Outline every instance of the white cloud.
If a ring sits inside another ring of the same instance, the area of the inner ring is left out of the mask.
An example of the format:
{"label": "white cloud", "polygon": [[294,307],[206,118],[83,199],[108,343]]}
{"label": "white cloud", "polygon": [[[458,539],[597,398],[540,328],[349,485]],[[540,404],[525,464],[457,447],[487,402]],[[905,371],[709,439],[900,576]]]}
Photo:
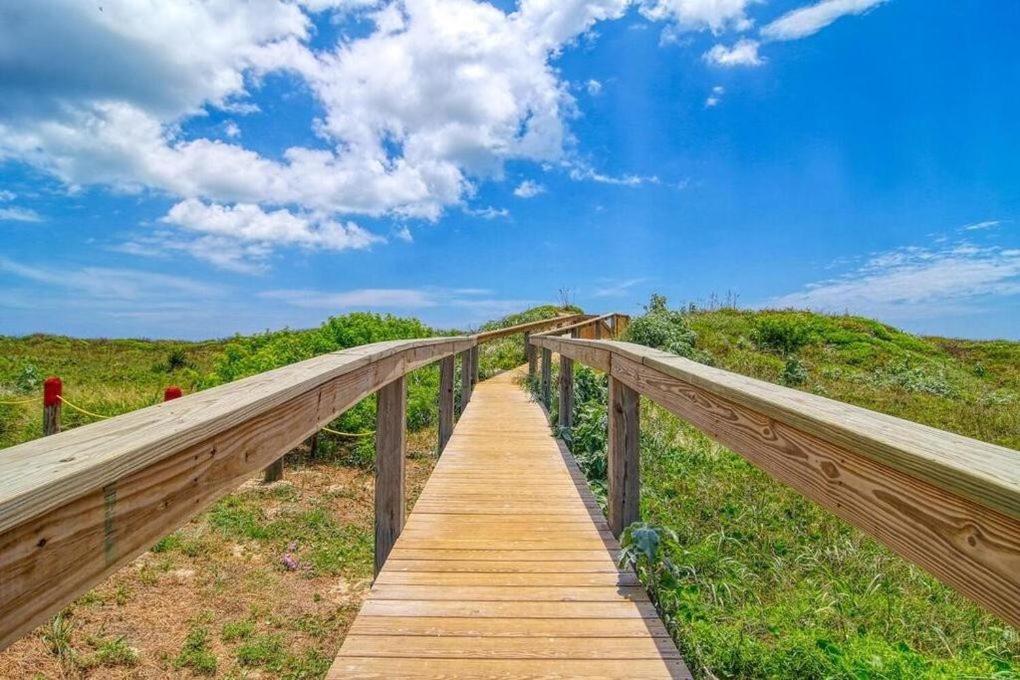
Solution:
{"label": "white cloud", "polygon": [[783,41],[800,39],[814,34],[843,16],[861,14],[885,2],[887,0],[822,0],[814,4],[790,11],[761,29],[761,38],[771,41]]}
{"label": "white cloud", "polygon": [[597,96],[602,93],[603,86],[601,82],[594,79],[590,79],[586,82],[585,86],[587,93],[591,96]]}
{"label": "white cloud", "polygon": [[593,291],[592,297],[619,297],[627,294],[636,286],[649,280],[643,277],[620,280],[612,279],[605,279],[600,286]]}
{"label": "white cloud", "polygon": [[400,308],[417,308],[432,307],[437,304],[433,297],[424,291],[412,289],[358,289],[342,292],[326,292],[310,290],[274,290],[260,293],[259,297],[280,301],[293,306],[318,309],[373,308],[395,307]]}
{"label": "white cloud", "polygon": [[228,121],[224,127],[224,132],[228,137],[232,138],[236,138],[241,135],[241,131],[238,125],[233,121]]}
{"label": "white cloud", "polygon": [[712,87],[711,94],[706,98],[705,105],[706,108],[711,108],[716,106],[720,103],[722,96],[725,92],[725,88],[720,85]]}
{"label": "white cloud", "polygon": [[464,212],[472,216],[479,217],[486,220],[491,220],[499,218],[508,218],[510,214],[509,210],[505,208],[496,208],[492,206],[487,206],[483,208],[474,209],[465,207]]}
{"label": "white cloud", "polygon": [[520,198],[532,198],[545,192],[546,188],[542,185],[532,180],[523,180],[514,190],[514,195]]}
{"label": "white cloud", "polygon": [[620,186],[636,187],[646,184],[658,184],[661,180],[656,176],[648,176],[630,175],[615,176],[603,174],[581,163],[576,163],[570,165],[569,174],[570,178],[576,181],[592,181],[598,183]]}
{"label": "white cloud", "polygon": [[1020,250],[997,247],[978,247],[962,242],[938,248],[907,247],[876,254],[855,270],[839,277],[811,284],[803,290],[769,300],[769,306],[805,308],[833,312],[849,311],[877,316],[914,316],[940,313],[947,303],[961,302],[980,296],[1007,296],[1020,294]]}
{"label": "white cloud", "polygon": [[960,230],[969,231],[992,229],[998,226],[1003,222],[1000,220],[986,220],[988,221],[983,221],[966,225],[960,228],[962,229]]}
{"label": "white cloud", "polygon": [[8,202],[13,200],[17,197],[16,193],[6,190],[0,190],[0,202]]}
{"label": "white cloud", "polygon": [[0,208],[0,222],[5,221],[30,222],[41,222],[42,218],[38,213],[31,209],[18,207],[11,207],[7,208]]}
{"label": "white cloud", "polygon": [[188,278],[133,269],[89,266],[80,268],[68,267],[52,268],[16,262],[0,256],[0,270],[38,285],[64,288],[86,297],[106,300],[133,301],[177,295],[200,298],[214,297],[220,294],[220,289]]}
{"label": "white cloud", "polygon": [[704,60],[711,64],[724,67],[745,66],[757,66],[762,64],[763,60],[758,53],[760,42],[750,39],[740,39],[733,46],[727,47],[721,44],[716,44],[703,55]]}
{"label": "white cloud", "polygon": [[351,249],[363,249],[385,240],[352,222],[342,223],[314,214],[296,214],[284,209],[268,212],[253,204],[238,204],[231,206],[204,203],[195,199],[188,199],[173,206],[161,222],[206,236],[193,244],[166,245],[194,253],[208,250],[215,245],[213,256],[201,258],[231,269],[239,269],[236,263],[264,257],[272,244],[283,244],[339,251]]}
{"label": "white cloud", "polygon": [[648,19],[674,21],[681,30],[697,30],[708,29],[715,33],[731,28],[739,31],[746,30],[752,25],[746,14],[746,9],[754,0],[644,0],[639,3],[641,13]]}

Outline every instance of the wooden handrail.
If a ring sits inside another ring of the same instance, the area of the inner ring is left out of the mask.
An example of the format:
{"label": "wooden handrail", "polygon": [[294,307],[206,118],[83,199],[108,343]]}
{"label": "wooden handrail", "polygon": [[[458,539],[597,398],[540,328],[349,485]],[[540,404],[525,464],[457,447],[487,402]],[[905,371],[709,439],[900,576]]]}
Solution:
{"label": "wooden handrail", "polygon": [[569,333],[573,335],[574,331],[578,331],[586,328],[590,326],[596,326],[613,319],[614,325],[619,317],[629,321],[629,316],[617,313],[609,313],[598,316],[591,316],[575,323],[540,332],[535,335],[550,335],[557,336]]}
{"label": "wooden handrail", "polygon": [[[611,393],[630,388],[692,423],[776,479],[796,489],[1014,625],[1020,625],[1020,452],[704,365],[664,352],[624,342],[573,339],[545,335],[530,338],[532,344],[606,372],[611,378]],[[623,482],[610,477],[610,524],[614,510],[636,517],[636,498],[621,499]],[[610,471],[627,468],[612,457],[637,455],[632,451],[615,449],[610,441]]]}
{"label": "wooden handrail", "polygon": [[[402,379],[410,371],[452,355],[469,353],[478,344],[474,336],[382,342],[324,355],[96,423],[6,449],[0,455],[0,650],[193,516],[368,395]],[[396,480],[392,460],[403,464],[403,437],[389,432],[377,437],[377,476]],[[393,489],[382,489],[390,505],[382,518],[377,512],[377,536],[384,535],[391,545],[376,545],[377,553],[387,554],[403,523]],[[401,402],[395,390],[388,392],[380,423],[394,429]],[[453,409],[449,375],[440,392],[444,417]]]}
{"label": "wooden handrail", "polygon": [[519,333],[527,333],[556,327],[575,322],[583,318],[590,318],[592,315],[580,314],[569,314],[498,329],[478,333],[473,336],[479,344]]}

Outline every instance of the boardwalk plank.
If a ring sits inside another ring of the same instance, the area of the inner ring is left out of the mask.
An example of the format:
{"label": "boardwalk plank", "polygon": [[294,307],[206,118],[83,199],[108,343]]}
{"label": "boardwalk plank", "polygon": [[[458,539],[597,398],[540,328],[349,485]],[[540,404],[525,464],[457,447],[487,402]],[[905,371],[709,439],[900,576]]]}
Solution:
{"label": "boardwalk plank", "polygon": [[515,374],[505,374],[477,385],[469,403],[345,641],[328,678],[687,678],[691,676],[635,574],[616,565],[619,546],[575,463],[550,434],[544,413],[514,382]]}

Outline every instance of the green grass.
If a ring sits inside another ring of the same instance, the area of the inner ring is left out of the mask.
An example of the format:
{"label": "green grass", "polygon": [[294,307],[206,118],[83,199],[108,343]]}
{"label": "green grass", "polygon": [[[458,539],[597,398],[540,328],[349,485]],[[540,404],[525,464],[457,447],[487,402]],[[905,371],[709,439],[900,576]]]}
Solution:
{"label": "green grass", "polygon": [[[653,565],[638,567],[692,670],[703,678],[1020,678],[1020,643],[1017,631],[797,493],[776,482],[731,451],[647,400],[642,400],[642,519],[653,526],[662,543]],[[636,325],[641,337],[673,342],[687,355],[727,369],[802,389],[1014,448],[1020,435],[1017,394],[1020,387],[1020,343],[964,341],[917,337],[867,319],[796,312],[720,310],[661,316]],[[577,370],[575,428],[569,433],[571,449],[598,496],[605,497],[605,377],[585,368]]]}
{"label": "green grass", "polygon": [[189,631],[179,654],[174,661],[174,667],[179,669],[186,668],[197,674],[204,675],[215,675],[217,668],[217,660],[215,655],[209,648],[209,631],[205,627],[194,625]]}
{"label": "green grass", "polygon": [[[23,405],[0,405],[0,449],[41,436],[41,399],[42,381],[52,374],[64,380],[64,397],[78,406],[103,415],[116,415],[161,402],[164,388],[170,385],[180,385],[187,394],[195,390],[222,352],[225,343],[213,341],[197,343],[139,340],[86,340],[46,335],[35,335],[19,338],[0,336],[0,402],[31,399],[30,403]],[[65,406],[62,416],[63,427],[67,429],[96,421]]]}

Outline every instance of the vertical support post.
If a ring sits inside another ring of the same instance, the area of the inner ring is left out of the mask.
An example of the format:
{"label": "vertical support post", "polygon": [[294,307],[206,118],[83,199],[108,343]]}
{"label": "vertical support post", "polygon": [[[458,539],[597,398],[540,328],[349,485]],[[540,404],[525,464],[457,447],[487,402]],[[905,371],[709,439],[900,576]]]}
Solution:
{"label": "vertical support post", "polygon": [[560,359],[559,388],[559,396],[558,423],[559,427],[568,430],[572,427],[573,398],[574,392],[573,369],[573,360],[561,354]]}
{"label": "vertical support post", "polygon": [[318,453],[318,449],[319,433],[317,432],[310,436],[307,442],[309,450],[309,459],[315,459]]}
{"label": "vertical support post", "polygon": [[44,381],[43,404],[43,435],[46,436],[58,433],[60,432],[61,418],[61,410],[62,382],[59,377],[49,377]]}
{"label": "vertical support post", "polygon": [[441,453],[452,434],[454,423],[454,385],[455,359],[452,355],[442,359],[440,363],[439,412],[438,452]]}
{"label": "vertical support post", "polygon": [[402,376],[377,391],[375,510],[375,540],[374,573],[377,576],[403,528],[405,513],[404,473],[406,440],[405,426],[406,422],[406,379]]}
{"label": "vertical support post", "polygon": [[551,401],[551,350],[543,347],[542,352],[541,379],[541,394],[543,402],[547,409],[550,407]]}
{"label": "vertical support post", "polygon": [[530,344],[530,332],[525,332],[524,335],[525,355],[528,365],[529,377],[533,377],[536,372],[536,348]]}
{"label": "vertical support post", "polygon": [[615,536],[619,537],[623,529],[640,518],[639,498],[640,492],[639,457],[639,394],[610,375],[609,379],[608,488],[608,514],[609,526]]}
{"label": "vertical support post", "polygon": [[471,354],[470,349],[461,352],[461,412],[462,414],[470,400],[472,390],[471,371]]}
{"label": "vertical support post", "polygon": [[602,338],[602,328],[603,322],[601,319],[597,319],[594,323],[593,335],[593,339],[598,340]]}
{"label": "vertical support post", "polygon": [[479,381],[479,363],[480,345],[476,344],[471,350],[472,364],[471,369],[472,389]]}
{"label": "vertical support post", "polygon": [[283,479],[284,471],[283,465],[284,461],[284,456],[283,455],[264,469],[264,476],[263,483],[269,484]]}

